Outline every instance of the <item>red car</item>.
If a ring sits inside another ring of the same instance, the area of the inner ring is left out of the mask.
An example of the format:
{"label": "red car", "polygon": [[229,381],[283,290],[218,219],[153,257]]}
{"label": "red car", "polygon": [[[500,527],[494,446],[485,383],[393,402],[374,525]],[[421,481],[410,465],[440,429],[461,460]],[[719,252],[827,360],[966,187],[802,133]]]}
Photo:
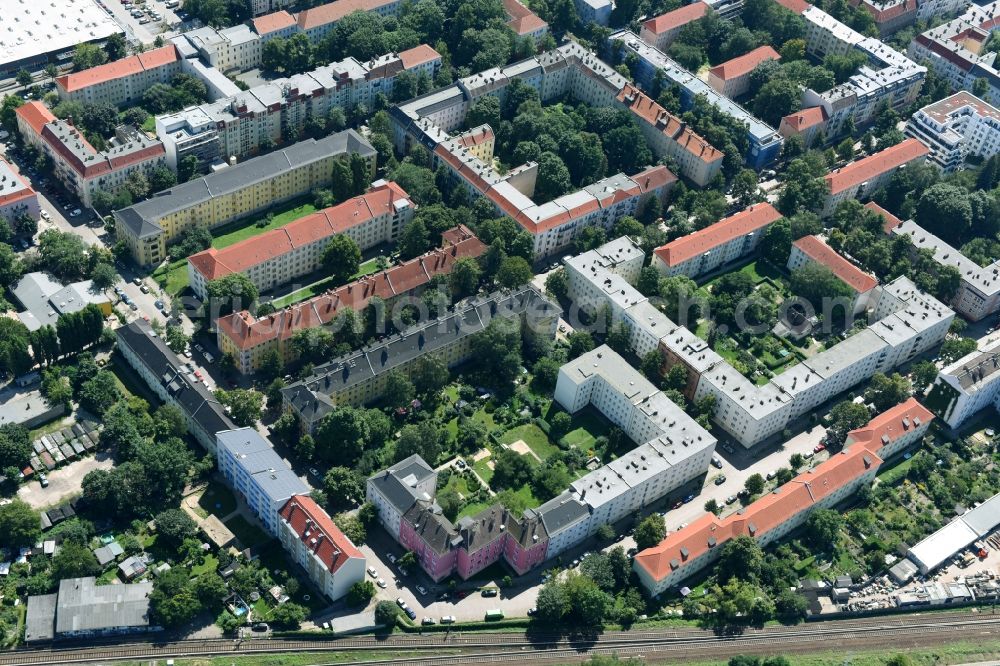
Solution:
{"label": "red car", "polygon": [[826,450],[827,446],[823,443],[819,443],[814,447],[813,452],[816,453]]}
{"label": "red car", "polygon": [[200,372],[200,371],[195,370],[194,375],[198,380],[202,379],[202,376]]}

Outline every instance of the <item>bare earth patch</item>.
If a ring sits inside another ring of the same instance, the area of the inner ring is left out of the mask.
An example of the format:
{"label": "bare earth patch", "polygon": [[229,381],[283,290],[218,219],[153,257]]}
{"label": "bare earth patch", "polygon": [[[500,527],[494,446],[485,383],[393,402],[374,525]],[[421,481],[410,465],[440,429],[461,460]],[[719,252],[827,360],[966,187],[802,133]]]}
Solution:
{"label": "bare earth patch", "polygon": [[518,440],[509,445],[509,448],[520,455],[530,455],[537,461],[540,463],[542,462],[538,455],[530,448],[524,440]]}

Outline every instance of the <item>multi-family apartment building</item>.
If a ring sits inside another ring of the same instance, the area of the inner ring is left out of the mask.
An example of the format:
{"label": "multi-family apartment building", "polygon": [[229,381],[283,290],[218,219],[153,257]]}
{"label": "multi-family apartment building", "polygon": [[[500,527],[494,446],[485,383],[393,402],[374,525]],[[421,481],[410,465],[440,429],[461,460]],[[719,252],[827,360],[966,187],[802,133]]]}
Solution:
{"label": "multi-family apartment building", "polygon": [[186,421],[187,430],[206,451],[215,454],[216,433],[237,428],[211,391],[185,371],[185,364],[152,329],[148,323],[141,319],[137,319],[116,329],[116,352],[120,354],[159,399],[180,409]]}
{"label": "multi-family apartment building", "polygon": [[117,107],[138,102],[145,90],[156,83],[167,83],[181,71],[180,57],[172,43],[168,45],[85,70],[55,77],[56,91],[62,101],[109,105]]}
{"label": "multi-family apartment building", "polygon": [[40,217],[40,209],[37,194],[25,180],[15,170],[10,163],[0,157],[0,219],[11,225],[18,218],[25,215],[36,220]]}
{"label": "multi-family apartment building", "polygon": [[828,194],[825,199],[820,215],[825,217],[833,214],[839,204],[848,200],[863,199],[886,184],[895,171],[912,163],[921,161],[930,154],[930,150],[921,142],[911,137],[898,144],[851,163],[828,174],[824,178]]}
{"label": "multi-family apartment building", "polygon": [[850,313],[857,314],[865,310],[878,282],[875,277],[863,271],[830,247],[819,236],[807,235],[793,242],[787,266],[790,272],[810,264],[817,264],[827,268],[852,291]]}
{"label": "multi-family apartment building", "polygon": [[759,245],[768,227],[783,217],[770,203],[765,202],[753,205],[742,211],[695,232],[679,238],[654,250],[652,265],[664,276],[684,275],[693,278],[713,271],[727,264],[747,256],[754,252]]}
{"label": "multi-family apartment building", "polygon": [[196,296],[203,300],[207,297],[207,283],[237,272],[246,275],[261,293],[316,271],[321,267],[324,251],[334,235],[345,235],[353,240],[363,252],[382,244],[395,242],[412,219],[416,207],[404,190],[394,182],[376,181],[367,193],[301,218],[285,225],[220,249],[210,248],[188,257],[189,284]]}
{"label": "multi-family apartment building", "polygon": [[953,95],[924,107],[910,117],[904,131],[908,136],[918,139],[931,149],[929,159],[945,172],[952,172],[963,167],[968,156],[987,159],[1000,152],[1000,110],[978,98],[966,91],[961,91]]}
{"label": "multi-family apartment building", "polygon": [[670,159],[685,177],[700,186],[706,186],[720,173],[724,154],[690,129],[685,122],[671,114],[633,85],[627,83],[615,99],[618,103],[627,107],[638,121],[638,125],[646,141],[657,156]]}
{"label": "multi-family apartment building", "polygon": [[788,534],[803,523],[814,509],[835,507],[873,479],[882,463],[920,441],[928,430],[934,415],[915,399],[910,399],[873,417],[865,426],[849,432],[843,450],[744,508],[721,518],[709,513],[668,536],[658,545],[640,552],[633,561],[633,568],[647,591],[654,595],[676,586],[714,562],[726,541],[744,534],[753,538],[763,547]]}
{"label": "multi-family apartment building", "polygon": [[889,0],[885,2],[876,2],[872,0],[848,0],[851,6],[862,8],[872,16],[882,39],[916,22],[918,13],[918,0]]}
{"label": "multi-family apartment building", "polygon": [[932,252],[933,260],[943,266],[950,266],[956,269],[960,275],[959,289],[950,303],[951,307],[969,320],[977,321],[1000,310],[1000,259],[984,267],[964,255],[960,251],[938,237],[922,228],[911,220],[894,224],[887,232],[894,236],[905,235],[909,237],[916,251],[928,249]]}
{"label": "multi-family apartment building", "polygon": [[345,596],[353,584],[364,579],[366,571],[366,560],[363,554],[335,524],[328,514],[308,494],[292,496],[279,511],[278,537],[291,560],[299,565],[306,572],[309,579],[329,600],[335,601]]}
{"label": "multi-family apartment building", "polygon": [[282,389],[284,407],[296,414],[304,431],[311,432],[322,418],[339,405],[361,406],[377,400],[384,392],[387,376],[394,370],[408,375],[418,357],[435,354],[449,367],[454,367],[471,358],[473,336],[486,328],[495,317],[516,321],[522,326],[527,326],[539,336],[553,337],[561,308],[531,286],[511,292],[501,291],[461,302],[448,314],[437,319],[417,323],[396,334],[384,338],[373,344],[316,367],[313,374]]}
{"label": "multi-family apartment building", "polygon": [[502,0],[504,10],[508,17],[507,25],[511,28],[518,37],[530,37],[539,43],[549,32],[548,24],[536,14],[518,0]]}
{"label": "multi-family apartment building", "polygon": [[927,433],[934,414],[915,398],[911,398],[873,417],[865,426],[849,431],[844,444],[845,449],[857,444],[863,446],[884,460],[888,460],[915,444],[919,443]]}
{"label": "multi-family apartment building", "polygon": [[911,42],[908,51],[910,57],[919,62],[925,62],[931,67],[955,89],[972,90],[977,79],[983,79],[987,84],[987,93],[982,97],[993,105],[1000,104],[1000,77],[995,60],[995,52],[983,49],[992,34],[1000,25],[1000,1],[983,5],[971,4],[961,16],[917,35]]}
{"label": "multi-family apartment building", "polygon": [[839,135],[849,120],[858,128],[873,122],[877,112],[884,104],[900,112],[916,100],[921,90],[926,68],[890,47],[879,39],[863,36],[815,6],[809,6],[801,13],[806,25],[806,49],[808,54],[818,59],[831,55],[843,55],[857,51],[865,55],[866,63],[846,81],[821,94],[808,88],[801,99],[804,107],[822,106],[827,116],[825,131],[831,137]]}
{"label": "multi-family apartment building", "polygon": [[683,27],[704,17],[710,6],[701,0],[696,1],[666,13],[647,20],[642,23],[639,35],[642,40],[651,46],[665,53],[679,34]]}
{"label": "multi-family apartment building", "polygon": [[220,29],[206,26],[185,32],[175,37],[171,41],[186,57],[193,51],[211,67],[221,72],[241,72],[260,67],[262,63],[263,44],[267,42],[246,24]]}
{"label": "multi-family apartment building", "polygon": [[636,513],[705,472],[712,458],[716,440],[608,346],[602,346],[561,367],[555,399],[572,413],[591,403],[641,446],[571,483],[567,490],[537,508],[530,508],[517,517],[499,504],[452,524],[433,500],[437,475],[423,460],[415,456],[372,476],[368,482],[368,498],[376,507],[382,525],[402,545],[415,553],[421,566],[436,582],[453,573],[465,579],[502,558],[520,575],[586,539],[600,527]]}
{"label": "multi-family apartment building", "polygon": [[782,136],[773,128],[753,115],[691,72],[682,67],[660,50],[644,41],[627,29],[612,34],[609,38],[609,43],[618,48],[623,56],[633,56],[637,59],[635,69],[635,79],[639,86],[649,91],[657,80],[661,80],[668,85],[674,85],[679,89],[681,105],[684,110],[690,109],[697,99],[701,99],[746,127],[749,144],[748,152],[743,156],[747,164],[753,168],[760,169],[779,158],[783,140]]}
{"label": "multi-family apartment building", "polygon": [[141,265],[157,264],[165,259],[167,245],[186,229],[195,225],[212,228],[264,211],[273,206],[307,194],[316,188],[330,187],[334,161],[347,159],[356,154],[367,162],[370,172],[374,173],[376,150],[355,130],[347,130],[319,140],[311,139],[294,144],[284,149],[240,163],[168,189],[145,201],[114,213],[118,238],[126,243],[134,261]]}
{"label": "multi-family apartment building", "polygon": [[216,323],[218,347],[225,354],[230,354],[235,360],[237,369],[244,374],[256,370],[273,349],[286,364],[297,358],[295,347],[289,343],[296,332],[329,324],[347,309],[361,311],[376,297],[381,298],[387,308],[392,308],[398,299],[417,294],[436,276],[450,273],[456,261],[462,258],[478,258],[488,247],[463,225],[442,233],[442,246],[423,255],[381,272],[362,277],[353,282],[270,314],[258,317],[245,310],[218,319]]}
{"label": "multi-family apartment building", "polygon": [[973,416],[991,405],[1000,412],[1000,341],[994,341],[946,366],[940,372],[925,401],[930,408],[951,428],[957,429]]}
{"label": "multi-family apartment building", "polygon": [[216,437],[216,460],[219,473],[245,503],[252,513],[272,537],[278,537],[281,523],[279,512],[293,496],[309,494],[310,489],[275,451],[272,444],[252,427],[246,427],[217,432]]}
{"label": "multi-family apartment building", "polygon": [[391,95],[396,77],[402,71],[433,77],[441,63],[441,57],[432,47],[421,45],[399,53],[392,53],[364,62],[352,58],[320,67],[310,72],[268,82],[207,104],[193,106],[178,112],[156,116],[156,132],[165,145],[168,163],[174,168],[186,155],[194,155],[203,169],[215,162],[239,159],[258,153],[262,145],[278,145],[289,137],[299,136],[309,118],[325,118],[332,108],[348,109],[361,104],[371,109],[377,94]]}
{"label": "multi-family apartment building", "polygon": [[713,420],[743,446],[751,447],[782,431],[790,422],[877,373],[890,370],[942,342],[955,313],[902,277],[879,288],[871,299],[870,326],[759,385],[739,372],[686,326],[673,322],[628,282],[636,272],[637,256],[641,267],[642,252],[627,239],[619,239],[603,247],[565,260],[570,297],[578,307],[593,314],[607,306],[613,324],[622,323],[629,329],[631,347],[641,356],[659,348],[669,368],[678,365],[686,369],[688,380],[683,393],[694,401],[711,394],[717,400]]}
{"label": "multi-family apartment building", "polygon": [[[502,175],[490,164],[492,141],[469,147],[485,131],[492,135],[492,129],[481,127],[451,135],[466,119],[467,111],[477,98],[484,95],[502,96],[514,77],[537,89],[544,103],[569,94],[591,106],[632,108],[638,98],[622,91],[629,88],[626,79],[574,41],[570,43],[515,64],[463,78],[456,84],[391,108],[390,113],[394,122],[394,141],[398,149],[404,152],[417,142],[432,152],[435,166],[445,165],[454,181],[472,196],[487,198],[499,214],[511,217],[533,236],[535,256],[541,258],[557,252],[569,245],[583,228],[594,225],[608,228],[623,215],[634,215],[650,197],[664,198],[676,179],[664,166],[653,166],[633,175],[617,174],[541,205],[532,201],[538,165],[529,162]],[[675,119],[646,104],[642,111],[632,110],[640,124],[660,121],[660,128],[645,128],[647,136],[657,135],[650,147],[677,156],[685,150],[712,164],[709,169],[720,169],[722,155],[688,131]],[[694,171],[684,174],[701,178]]]}
{"label": "multi-family apartment building", "polygon": [[829,118],[825,109],[821,105],[800,110],[783,117],[779,125],[779,132],[786,140],[794,136],[800,136],[805,147],[810,147],[821,134],[825,133],[827,122]]}
{"label": "multi-family apartment building", "polygon": [[584,24],[592,22],[602,26],[607,26],[610,22],[611,14],[614,7],[613,0],[574,0],[574,4],[576,8],[578,17]]}
{"label": "multi-family apartment building", "polygon": [[745,507],[722,518],[708,513],[666,537],[661,543],[638,553],[633,560],[633,568],[641,584],[650,595],[657,595],[672,588],[716,561],[726,541],[742,536],[748,536],[764,547],[787,535],[802,524],[814,510],[836,506],[852,495],[863,485],[872,482],[883,458],[859,444],[832,455],[828,459]]}
{"label": "multi-family apartment building", "polygon": [[773,47],[766,45],[752,50],[744,55],[736,57],[711,68],[708,77],[708,84],[717,92],[731,99],[739,97],[747,93],[750,83],[750,74],[760,64],[769,60],[780,61],[780,55]]}
{"label": "multi-family apartment building", "polygon": [[71,122],[55,118],[42,102],[30,101],[15,110],[19,131],[25,142],[41,150],[53,160],[52,175],[87,206],[91,206],[93,194],[99,190],[114,195],[123,187],[128,177],[134,173],[147,174],[155,168],[166,166],[165,152],[162,143],[134,127],[123,125],[118,128],[104,151],[97,151]]}

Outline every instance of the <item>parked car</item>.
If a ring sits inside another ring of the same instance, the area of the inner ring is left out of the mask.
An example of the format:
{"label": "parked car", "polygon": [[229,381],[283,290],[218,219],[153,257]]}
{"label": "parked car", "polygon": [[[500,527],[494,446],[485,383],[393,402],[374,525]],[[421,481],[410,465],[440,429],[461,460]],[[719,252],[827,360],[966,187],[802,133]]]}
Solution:
{"label": "parked car", "polygon": [[719,475],[714,481],[715,485],[722,485],[726,480],[726,476],[724,475]]}
{"label": "parked car", "polygon": [[528,609],[527,614],[530,617],[534,616],[537,612],[537,607],[533,607]]}
{"label": "parked car", "polygon": [[683,499],[683,503],[689,503],[695,499],[695,495],[694,494],[690,494]]}
{"label": "parked car", "polygon": [[[388,556],[390,563],[395,564],[397,559],[392,553],[389,553]],[[200,351],[201,351],[200,345],[195,347]]]}
{"label": "parked car", "polygon": [[263,622],[259,622],[252,625],[251,629],[255,632],[268,632],[269,628],[268,624]]}
{"label": "parked car", "polygon": [[429,617],[424,617],[421,622],[421,624],[425,626],[434,625],[436,624],[436,622],[433,618]]}
{"label": "parked car", "polygon": [[822,442],[819,442],[813,449],[813,453],[818,453],[827,449],[826,445]]}
{"label": "parked car", "polygon": [[45,488],[49,486],[49,482],[45,473],[39,473],[38,479],[42,488]]}
{"label": "parked car", "polygon": [[404,599],[400,597],[396,599],[396,603],[401,609],[406,607],[406,603]]}
{"label": "parked car", "polygon": [[388,586],[387,585],[386,581],[382,578],[378,578],[376,582],[376,584],[379,588],[384,589]]}
{"label": "parked car", "polygon": [[711,464],[716,468],[721,469],[723,465],[721,458],[715,455],[714,454],[711,460]]}
{"label": "parked car", "polygon": [[738,499],[736,495],[731,495],[725,499],[725,503],[728,505],[735,503]]}
{"label": "parked car", "polygon": [[441,624],[451,624],[455,622],[455,617],[450,615],[446,616],[442,616],[440,620]]}
{"label": "parked car", "polygon": [[150,290],[148,286],[144,284],[143,284],[139,286],[141,293],[147,294],[151,291]]}
{"label": "parked car", "polygon": [[481,590],[481,595],[484,597],[492,597],[497,596],[499,592],[498,588],[494,587],[486,587]]}
{"label": "parked car", "polygon": [[367,569],[367,574],[373,578],[377,578],[377,572],[375,568],[371,566],[370,565]]}
{"label": "parked car", "polygon": [[771,471],[766,474],[766,478],[767,480],[771,480],[775,478],[776,476],[776,471]]}
{"label": "parked car", "polygon": [[408,616],[410,620],[415,620],[416,618],[416,613],[411,608],[407,607],[403,608],[404,613]]}
{"label": "parked car", "polygon": [[428,593],[426,588],[425,588],[421,585],[417,585],[416,588],[418,592],[422,595],[427,595]]}

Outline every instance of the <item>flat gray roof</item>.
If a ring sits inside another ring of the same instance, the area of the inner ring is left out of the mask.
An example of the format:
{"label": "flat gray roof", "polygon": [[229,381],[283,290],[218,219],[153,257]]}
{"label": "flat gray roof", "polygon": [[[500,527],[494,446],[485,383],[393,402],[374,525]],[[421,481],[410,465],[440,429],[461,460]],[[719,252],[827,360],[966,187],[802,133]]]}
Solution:
{"label": "flat gray roof", "polygon": [[142,583],[97,585],[95,577],[86,577],[60,580],[56,613],[56,634],[109,631],[120,628],[140,628],[149,626],[149,596],[154,588],[151,582]]}

